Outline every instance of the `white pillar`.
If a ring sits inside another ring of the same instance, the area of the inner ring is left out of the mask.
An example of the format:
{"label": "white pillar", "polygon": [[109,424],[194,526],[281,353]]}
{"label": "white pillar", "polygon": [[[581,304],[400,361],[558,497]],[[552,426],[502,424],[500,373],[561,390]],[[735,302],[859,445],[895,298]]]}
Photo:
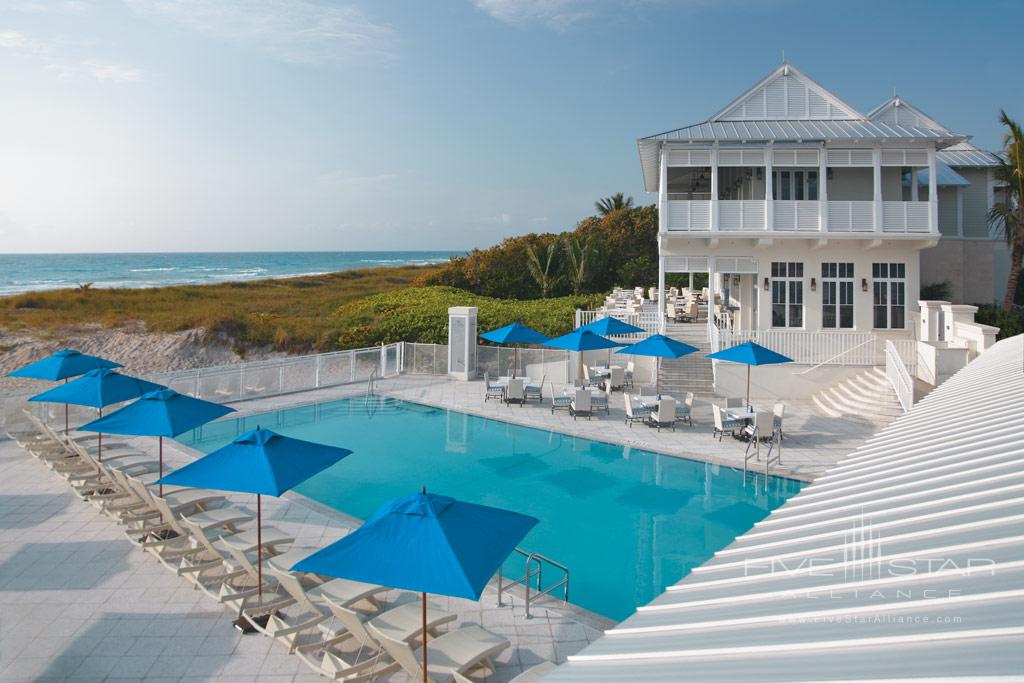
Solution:
{"label": "white pillar", "polygon": [[881,149],[879,145],[875,145],[872,150],[873,171],[874,229],[877,232],[882,232],[883,228],[882,180],[881,177]]}
{"label": "white pillar", "polygon": [[955,192],[956,192],[957,230],[957,235],[962,238],[964,234],[963,230],[964,226],[963,224],[964,210],[964,197],[963,186],[957,186]]}
{"label": "white pillar", "polygon": [[688,273],[689,280],[689,284],[688,287],[692,293],[694,286],[694,274],[692,271]]}
{"label": "white pillar", "polygon": [[911,201],[918,202],[919,200],[918,173],[916,167],[911,167]]}
{"label": "white pillar", "polygon": [[477,358],[477,319],[478,309],[474,307],[459,307],[449,307],[448,361],[449,377],[464,381],[471,379],[476,376]]}
{"label": "white pillar", "polygon": [[719,231],[719,214],[718,187],[719,183],[718,174],[718,142],[712,144],[711,158],[711,231]]}
{"label": "white pillar", "polygon": [[661,245],[659,239],[658,276],[658,296],[659,318],[659,333],[664,334],[666,330],[666,310],[667,312],[665,293],[665,258],[660,252]]}
{"label": "white pillar", "polygon": [[934,144],[929,146],[928,151],[929,181],[929,228],[932,233],[938,234],[938,207],[937,184],[936,159],[936,153]]}
{"label": "white pillar", "polygon": [[765,149],[765,182],[766,186],[765,193],[765,200],[766,204],[765,211],[765,229],[769,231],[774,230],[774,209],[772,191],[773,153],[773,148],[770,142]]}
{"label": "white pillar", "polygon": [[827,182],[827,151],[823,144],[820,150],[819,163],[819,178],[818,182],[819,192],[819,228],[821,232],[828,232],[828,226]]}
{"label": "white pillar", "polygon": [[659,191],[659,200],[658,204],[659,214],[659,232],[665,233],[669,227],[668,214],[667,181],[667,159],[669,152],[668,146],[663,142],[660,148]]}

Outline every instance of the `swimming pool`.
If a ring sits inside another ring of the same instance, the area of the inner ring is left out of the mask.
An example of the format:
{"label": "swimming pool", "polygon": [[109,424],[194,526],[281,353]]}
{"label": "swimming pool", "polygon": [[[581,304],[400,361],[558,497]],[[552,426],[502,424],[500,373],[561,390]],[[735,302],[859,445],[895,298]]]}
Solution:
{"label": "swimming pool", "polygon": [[[257,425],[291,436],[350,448],[353,454],[296,489],[307,497],[365,520],[387,499],[403,496],[426,486],[429,491],[533,515],[541,521],[521,544],[527,550],[543,554],[570,567],[570,602],[619,621],[704,561],[798,491],[802,483],[780,477],[756,478],[733,469],[516,425],[380,396],[368,403],[363,397],[304,406],[214,423],[178,439],[203,452],[210,452]],[[509,564],[510,573],[522,574],[522,560]]]}

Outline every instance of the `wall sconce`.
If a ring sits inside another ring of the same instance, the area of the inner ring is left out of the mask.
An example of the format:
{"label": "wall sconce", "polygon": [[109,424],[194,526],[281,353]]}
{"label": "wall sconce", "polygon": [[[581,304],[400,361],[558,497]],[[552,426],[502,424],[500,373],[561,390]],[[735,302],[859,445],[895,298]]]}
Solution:
{"label": "wall sconce", "polygon": [[764,291],[768,291],[769,289],[769,279],[765,276],[763,283],[763,287]]}
{"label": "wall sconce", "polygon": [[816,281],[812,276],[810,284],[810,288],[811,292],[816,291]]}
{"label": "wall sconce", "polygon": [[868,283],[866,279],[867,278],[862,278],[862,292],[868,292]]}

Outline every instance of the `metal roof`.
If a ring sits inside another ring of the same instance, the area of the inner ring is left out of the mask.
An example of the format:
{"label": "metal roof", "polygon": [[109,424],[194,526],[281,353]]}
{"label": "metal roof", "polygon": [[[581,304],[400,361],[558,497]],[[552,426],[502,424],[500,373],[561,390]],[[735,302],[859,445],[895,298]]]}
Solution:
{"label": "metal roof", "polygon": [[1024,432],[1024,335],[999,342],[736,541],[543,679],[545,683],[705,681],[886,681],[1019,680],[1024,668],[1024,443],[1019,436]]}
{"label": "metal roof", "polygon": [[[969,181],[946,164],[937,159],[936,164],[937,186],[967,186],[971,184]],[[929,185],[929,168],[923,168],[917,172],[918,185]],[[909,187],[909,175],[904,180],[903,184]]]}
{"label": "metal roof", "polygon": [[693,142],[826,140],[831,141],[875,141],[915,139],[953,142],[963,140],[963,136],[944,131],[924,128],[914,128],[866,120],[789,120],[709,121],[642,138],[646,140],[659,140]]}
{"label": "metal roof", "polygon": [[974,166],[986,167],[997,166],[1001,164],[1000,158],[992,153],[978,148],[968,142],[962,142],[940,150],[937,154],[937,159],[950,166],[970,167]]}

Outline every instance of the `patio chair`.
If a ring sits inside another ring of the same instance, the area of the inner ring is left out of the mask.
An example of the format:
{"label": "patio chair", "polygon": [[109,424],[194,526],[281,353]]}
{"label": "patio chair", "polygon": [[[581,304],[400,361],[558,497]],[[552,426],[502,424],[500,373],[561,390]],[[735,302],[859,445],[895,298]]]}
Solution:
{"label": "patio chair", "polygon": [[689,323],[697,322],[699,315],[699,308],[696,301],[691,301],[686,312],[680,314],[679,319],[680,322]]}
{"label": "patio chair", "polygon": [[655,426],[660,433],[661,427],[670,428],[675,432],[676,412],[676,403],[675,399],[669,398],[663,398],[658,401],[658,408],[649,414],[647,423],[651,426]]}
{"label": "patio chair", "polygon": [[610,400],[612,391],[610,383],[605,383],[604,390],[596,394],[591,394],[591,404],[593,412],[604,411],[605,414],[610,414]]}
{"label": "patio chair", "polygon": [[584,363],[583,366],[583,379],[582,386],[586,387],[590,386],[593,382],[591,375],[589,366]]}
{"label": "patio chair", "polygon": [[589,420],[592,416],[592,397],[589,389],[577,389],[571,402],[569,411],[574,420],[581,416],[585,416]]}
{"label": "patio chair", "polygon": [[651,410],[638,402],[634,403],[634,399],[627,394],[624,394],[625,414],[625,424],[631,428],[633,422],[645,422]]}
{"label": "patio chair", "polygon": [[773,430],[777,431],[779,436],[779,440],[782,441],[784,437],[783,434],[783,429],[782,425],[785,412],[785,405],[780,402],[773,405],[773,422],[772,426]]}
{"label": "patio chair", "polygon": [[549,391],[552,398],[551,411],[552,415],[557,410],[571,410],[572,397],[567,395],[562,395],[556,394],[552,383],[549,383]]}
{"label": "patio chair", "polygon": [[678,419],[686,421],[691,428],[693,426],[692,415],[693,411],[694,397],[694,392],[687,392],[683,403],[677,406],[677,415]]}
{"label": "patio chair", "polygon": [[[202,554],[202,549],[199,543],[193,542],[192,535],[181,520],[182,515],[172,510],[166,499],[159,496],[152,496],[153,505],[161,512],[161,524],[147,526],[144,534],[140,537],[138,531],[125,531],[131,540],[137,539],[143,550],[150,552],[164,565],[176,572],[180,567],[182,558]],[[223,538],[241,533],[243,524],[253,521],[253,517],[231,506],[204,510],[187,515],[190,523],[201,528],[208,537]]]}
{"label": "patio chair", "polygon": [[505,398],[505,386],[500,384],[492,384],[488,375],[485,371],[484,377],[485,389],[485,402],[493,398],[503,402]]}
{"label": "patio chair", "polygon": [[760,460],[759,450],[761,441],[770,441],[774,438],[773,419],[773,414],[766,411],[757,411],[752,422],[743,427],[741,434],[748,438],[748,443],[744,454],[748,454],[752,446],[755,450],[755,456],[758,461]]}
{"label": "patio chair", "polygon": [[546,375],[544,375],[538,385],[529,385],[525,386],[525,400],[537,399],[538,403],[543,403],[543,385],[546,379]]}
{"label": "patio chair", "polygon": [[[558,665],[550,661],[545,661],[526,670],[519,674],[509,681],[509,683],[539,683],[548,674],[555,670]],[[453,683],[475,683],[477,682],[457,672],[453,674]]]}
{"label": "patio chair", "polygon": [[735,437],[738,430],[743,429],[744,421],[729,417],[723,408],[716,404],[712,404],[712,412],[714,420],[713,436],[718,435],[720,443],[725,433]]}
{"label": "patio chair", "polygon": [[624,382],[624,386],[631,388],[634,386],[633,382],[635,370],[635,362],[631,360],[627,362],[623,378]]}
{"label": "patio chair", "polygon": [[[508,639],[488,631],[479,626],[473,625],[460,628],[428,641],[427,648],[427,672],[429,680],[439,683],[451,681],[455,673],[467,674],[477,669],[484,669],[489,677],[495,672],[492,658],[512,645]],[[408,643],[389,638],[378,633],[378,638],[384,648],[414,681],[422,678],[422,648],[413,649]]]}
{"label": "patio chair", "polygon": [[524,381],[522,378],[509,378],[508,385],[505,394],[505,403],[510,405],[515,402],[520,404],[521,407],[524,404],[526,399]]}
{"label": "patio chair", "polygon": [[619,367],[612,367],[610,370],[610,374],[606,383],[609,385],[611,390],[622,390],[625,383],[625,373],[623,368]]}

